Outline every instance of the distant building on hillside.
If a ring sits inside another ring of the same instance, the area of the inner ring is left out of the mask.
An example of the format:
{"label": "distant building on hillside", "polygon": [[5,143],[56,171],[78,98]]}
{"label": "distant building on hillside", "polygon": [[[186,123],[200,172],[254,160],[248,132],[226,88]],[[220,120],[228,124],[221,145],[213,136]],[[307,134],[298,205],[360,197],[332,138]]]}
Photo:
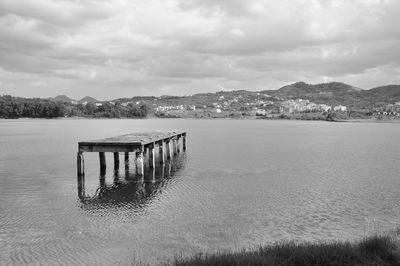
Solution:
{"label": "distant building on hillside", "polygon": [[265,116],[266,114],[266,110],[262,109],[258,109],[256,112],[256,116]]}
{"label": "distant building on hillside", "polygon": [[400,103],[400,102],[393,104],[389,104],[385,106],[385,111],[392,112],[400,112],[400,104],[397,103]]}
{"label": "distant building on hillside", "polygon": [[176,106],[158,106],[156,109],[156,111],[164,111],[179,110],[184,110],[184,106],[182,105],[178,105]]}
{"label": "distant building on hillside", "polygon": [[345,106],[339,105],[334,107],[334,111],[338,111],[345,112],[347,111],[347,107]]}
{"label": "distant building on hillside", "polygon": [[321,104],[319,105],[320,111],[327,112],[331,110],[332,108],[332,107],[325,104]]}

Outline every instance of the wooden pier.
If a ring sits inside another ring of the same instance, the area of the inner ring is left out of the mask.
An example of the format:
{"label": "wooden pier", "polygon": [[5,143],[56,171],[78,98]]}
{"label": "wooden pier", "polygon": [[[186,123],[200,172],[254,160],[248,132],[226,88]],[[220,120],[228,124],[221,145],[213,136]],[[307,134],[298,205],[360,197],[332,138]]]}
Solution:
{"label": "wooden pier", "polygon": [[100,172],[105,174],[106,168],[106,159],[105,152],[112,152],[114,155],[114,168],[115,170],[119,169],[119,153],[124,153],[124,160],[126,164],[129,163],[129,153],[134,153],[137,173],[143,176],[144,172],[144,159],[147,154],[148,164],[150,168],[155,168],[155,147],[158,146],[159,157],[159,161],[162,165],[166,160],[170,160],[174,154],[180,153],[179,142],[182,138],[182,149],[186,151],[186,132],[180,131],[175,131],[171,132],[161,132],[139,133],[135,133],[93,141],[81,142],[78,143],[77,163],[77,172],[78,176],[84,175],[84,161],[83,152],[99,152]]}

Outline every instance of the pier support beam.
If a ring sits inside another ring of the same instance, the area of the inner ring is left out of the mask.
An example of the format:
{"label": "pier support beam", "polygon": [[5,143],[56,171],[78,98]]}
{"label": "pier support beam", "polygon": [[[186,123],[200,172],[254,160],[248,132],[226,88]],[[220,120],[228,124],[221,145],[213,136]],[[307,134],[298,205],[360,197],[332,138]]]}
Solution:
{"label": "pier support beam", "polygon": [[148,158],[148,147],[147,146],[143,146],[142,154],[143,160],[146,158]]}
{"label": "pier support beam", "polygon": [[165,157],[163,147],[163,143],[162,140],[159,144],[159,160],[160,164],[164,164],[165,160]]}
{"label": "pier support beam", "polygon": [[125,152],[124,158],[125,172],[127,176],[129,173],[129,152]]}
{"label": "pier support beam", "polygon": [[137,151],[136,154],[135,162],[136,168],[136,173],[139,175],[143,175],[144,173],[144,168],[143,155],[143,151],[141,150],[139,151]]}
{"label": "pier support beam", "polygon": [[180,136],[178,136],[176,140],[176,145],[177,153],[180,153],[180,147],[179,142]]}
{"label": "pier support beam", "polygon": [[105,153],[103,152],[99,152],[100,168],[100,172],[103,173],[106,171],[106,162]]}
{"label": "pier support beam", "polygon": [[78,180],[78,197],[82,200],[86,199],[85,198],[85,179],[84,175],[78,175],[77,182]]}
{"label": "pier support beam", "polygon": [[153,143],[149,145],[149,158],[147,159],[149,159],[148,163],[149,161],[149,166],[152,170],[155,166],[155,160],[154,156],[155,158],[154,154],[155,156],[154,151],[154,145],[155,147],[154,143]]}
{"label": "pier support beam", "polygon": [[176,155],[177,155],[177,139],[173,139],[172,142],[173,140],[173,154]]}
{"label": "pier support beam", "polygon": [[167,160],[170,160],[172,156],[171,149],[171,142],[169,138],[166,142],[166,146]]}
{"label": "pier support beam", "polygon": [[118,152],[114,152],[114,170],[118,170],[119,168],[119,154]]}
{"label": "pier support beam", "polygon": [[78,177],[84,175],[84,158],[82,153],[80,152],[78,152],[77,155],[77,173]]}
{"label": "pier support beam", "polygon": [[186,149],[186,134],[183,134],[182,143],[183,147],[183,151],[187,150]]}

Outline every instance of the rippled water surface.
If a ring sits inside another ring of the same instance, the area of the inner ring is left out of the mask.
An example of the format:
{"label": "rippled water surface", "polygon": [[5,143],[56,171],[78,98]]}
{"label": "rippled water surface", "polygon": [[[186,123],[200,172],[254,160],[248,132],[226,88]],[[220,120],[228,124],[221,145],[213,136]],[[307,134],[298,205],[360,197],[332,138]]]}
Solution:
{"label": "rippled water surface", "polygon": [[[182,255],[228,249],[246,248],[282,240],[308,240],[312,241],[360,238],[376,227],[383,229],[397,227],[400,216],[400,124],[338,123],[296,121],[220,120],[150,120],[0,120],[0,265],[20,265],[27,264],[50,265],[108,265],[138,261],[153,264]],[[125,134],[131,132],[177,129],[187,130],[187,151],[178,155],[169,163],[152,171],[147,170],[143,180],[134,176],[132,162],[127,169],[122,162],[118,172],[113,171],[111,155],[107,155],[107,173],[100,177],[98,155],[94,153],[85,153],[85,179],[78,180],[76,174],[77,142]]]}

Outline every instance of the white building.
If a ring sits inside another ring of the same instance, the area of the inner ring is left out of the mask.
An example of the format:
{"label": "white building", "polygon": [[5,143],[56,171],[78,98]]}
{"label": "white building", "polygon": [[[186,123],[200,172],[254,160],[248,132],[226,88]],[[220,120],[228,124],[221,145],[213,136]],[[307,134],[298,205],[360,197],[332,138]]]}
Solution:
{"label": "white building", "polygon": [[266,110],[262,109],[258,109],[256,112],[256,116],[265,116],[266,114]]}
{"label": "white building", "polygon": [[319,107],[321,111],[326,112],[327,112],[332,109],[331,106],[329,106],[325,104],[320,104]]}
{"label": "white building", "polygon": [[345,112],[347,111],[347,107],[345,106],[339,105],[334,107],[334,111],[338,111]]}

